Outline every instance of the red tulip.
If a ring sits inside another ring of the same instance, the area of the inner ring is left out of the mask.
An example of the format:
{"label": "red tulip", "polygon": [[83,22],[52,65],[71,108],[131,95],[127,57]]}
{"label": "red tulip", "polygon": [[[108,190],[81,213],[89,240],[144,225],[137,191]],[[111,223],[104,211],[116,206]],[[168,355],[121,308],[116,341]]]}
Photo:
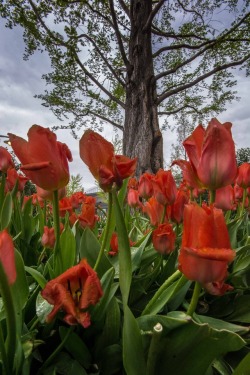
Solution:
{"label": "red tulip", "polygon": [[100,187],[105,191],[110,191],[114,182],[118,188],[120,188],[123,180],[133,175],[135,171],[136,163],[136,159],[129,159],[128,157],[121,155],[115,155],[113,145],[97,133],[91,130],[86,130],[80,141],[80,156],[83,161],[89,168],[92,174],[99,183]]}
{"label": "red tulip", "polygon": [[238,175],[236,180],[236,184],[245,189],[249,187],[250,187],[250,163],[244,162],[246,163],[241,164],[238,169]]}
{"label": "red tulip", "polygon": [[0,146],[0,171],[3,172],[8,172],[6,171],[10,168],[14,168],[15,167],[13,161],[12,162],[12,157],[11,155],[4,147]]}
{"label": "red tulip", "polygon": [[177,193],[176,199],[174,203],[170,206],[169,205],[167,209],[168,215],[173,222],[180,223],[183,221],[183,214],[185,205],[189,202],[189,192],[182,189],[179,189]]}
{"label": "red tulip", "polygon": [[183,143],[193,169],[196,172],[199,179],[205,187],[213,190],[233,183],[237,174],[237,167],[234,142],[232,138],[231,129],[232,124],[229,122],[222,124],[215,118],[210,121],[206,131],[200,124]]}
{"label": "red tulip", "polygon": [[[49,228],[48,226],[44,226],[44,232],[41,239],[41,242],[43,246],[49,248],[49,249],[53,249],[55,244],[56,239],[55,236],[55,231],[54,227]],[[64,227],[62,223],[60,223],[60,233],[63,231]]]}
{"label": "red tulip", "polygon": [[227,185],[229,186],[226,186],[216,190],[216,193],[214,206],[217,208],[219,208],[225,211],[235,209],[235,200],[234,189],[231,185]]}
{"label": "red tulip", "polygon": [[30,180],[42,189],[52,191],[57,190],[66,186],[69,180],[69,172],[68,161],[72,161],[72,155],[67,145],[57,141],[56,135],[47,128],[37,125],[33,125],[28,132],[28,141],[24,140],[24,139],[13,134],[8,134],[13,149],[22,164],[21,169]]}
{"label": "red tulip", "polygon": [[151,197],[145,204],[143,208],[143,210],[149,217],[151,224],[151,225],[155,226],[160,224],[162,220],[162,217],[164,213],[164,206],[157,201],[155,197]]}
{"label": "red tulip", "polygon": [[165,224],[161,224],[153,231],[152,235],[152,239],[153,245],[156,251],[157,251],[161,254],[168,254],[174,250],[175,248],[175,242],[176,236],[173,230],[173,229],[172,225],[168,223],[163,223]]}
{"label": "red tulip", "polygon": [[142,205],[138,191],[130,188],[128,191],[127,202],[128,200],[128,205],[131,207],[141,207]]}
{"label": "red tulip", "polygon": [[6,187],[8,191],[10,191],[14,188],[17,181],[18,181],[18,185],[17,187],[18,191],[23,192],[25,185],[28,180],[28,178],[18,173],[15,168],[11,168],[7,170]]}
{"label": "red tulip", "polygon": [[96,273],[88,264],[84,258],[78,265],[72,267],[56,278],[48,282],[40,294],[51,304],[54,305],[53,309],[46,318],[47,322],[52,322],[58,311],[63,310],[66,314],[64,317],[64,321],[71,325],[79,323],[86,329],[91,324],[89,311],[86,311],[89,306],[97,304],[103,294],[100,282]]}
{"label": "red tulip", "polygon": [[154,196],[160,204],[165,205],[169,205],[173,204],[176,198],[177,190],[176,184],[174,178],[173,178],[171,170],[165,171],[161,169],[160,169],[152,180],[154,192]]}
{"label": "red tulip", "polygon": [[152,180],[154,176],[153,175],[146,172],[143,174],[142,174],[139,180],[138,191],[140,196],[145,199],[151,198],[154,192],[153,187]]}
{"label": "red tulip", "polygon": [[204,286],[209,283],[214,283],[216,282],[223,283],[227,276],[227,270],[228,264],[235,258],[235,253],[231,248],[229,236],[222,210],[205,206],[201,207],[196,204],[187,204],[184,210],[184,226],[182,242],[179,258],[179,269],[188,279],[198,281]]}
{"label": "red tulip", "polygon": [[15,262],[14,247],[12,238],[8,233],[6,229],[4,229],[4,230],[0,232],[0,261],[1,263],[10,285],[14,283],[16,279],[16,269]]}
{"label": "red tulip", "polygon": [[79,222],[81,227],[84,228],[88,227],[92,229],[93,228],[94,228],[96,222],[98,218],[98,217],[96,214],[96,200],[95,198],[90,196],[86,196],[84,201],[80,215],[78,217]]}

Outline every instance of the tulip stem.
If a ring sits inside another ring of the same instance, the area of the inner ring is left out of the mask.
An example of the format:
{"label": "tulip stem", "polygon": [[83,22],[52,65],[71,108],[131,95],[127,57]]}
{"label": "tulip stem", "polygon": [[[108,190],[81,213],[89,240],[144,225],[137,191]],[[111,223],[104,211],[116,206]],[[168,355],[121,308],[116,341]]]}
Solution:
{"label": "tulip stem", "polygon": [[212,190],[212,189],[208,192],[210,192],[209,203],[212,204],[215,202],[216,192],[216,190]]}
{"label": "tulip stem", "polygon": [[57,259],[57,258],[59,254],[59,249],[60,231],[60,226],[59,207],[58,194],[58,190],[55,190],[53,193],[53,211],[54,229],[55,236],[54,255],[54,271],[55,269],[55,262],[58,261],[60,265],[61,262],[61,259]]}
{"label": "tulip stem", "polygon": [[0,263],[0,290],[1,294],[4,304],[6,315],[7,336],[6,343],[6,351],[3,355],[6,353],[7,359],[8,362],[4,364],[5,368],[11,369],[14,365],[14,361],[16,348],[16,317],[15,308],[12,295],[10,286],[5,272],[1,262]]}
{"label": "tulip stem", "polygon": [[240,216],[242,216],[244,212],[245,205],[247,194],[247,190],[245,187],[243,190],[242,204],[240,212]]}
{"label": "tulip stem", "polygon": [[161,219],[161,222],[159,223],[163,224],[164,222],[164,221],[166,214],[167,205],[165,203],[164,207]]}
{"label": "tulip stem", "polygon": [[2,359],[3,374],[7,375],[10,374],[11,374],[11,372],[9,368],[8,360],[6,351],[4,339],[2,330],[1,321],[0,323],[0,351]]}
{"label": "tulip stem", "polygon": [[110,228],[111,221],[112,207],[112,194],[110,191],[108,194],[108,206],[107,219],[104,231],[104,233],[100,250],[95,264],[94,269],[96,271],[100,263],[104,253],[105,249],[107,245],[108,236]]}
{"label": "tulip stem", "polygon": [[151,375],[155,373],[155,365],[157,360],[157,356],[159,352],[160,345],[160,341],[162,334],[163,328],[161,324],[159,323],[157,323],[154,327],[153,329],[152,336],[149,349],[147,363],[147,375]]}
{"label": "tulip stem", "polygon": [[201,289],[201,286],[199,282],[195,282],[195,286],[193,292],[192,298],[189,306],[187,312],[188,316],[189,314],[192,318],[192,316],[195,311],[199,298]]}
{"label": "tulip stem", "polygon": [[6,178],[5,173],[2,173],[1,177],[0,192],[0,212],[1,212],[2,207],[4,200],[5,188]]}

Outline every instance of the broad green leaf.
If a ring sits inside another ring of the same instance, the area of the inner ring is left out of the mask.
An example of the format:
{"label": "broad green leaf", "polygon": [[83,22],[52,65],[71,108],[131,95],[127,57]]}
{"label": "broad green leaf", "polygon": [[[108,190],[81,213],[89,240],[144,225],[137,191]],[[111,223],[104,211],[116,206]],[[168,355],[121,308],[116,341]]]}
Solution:
{"label": "broad green leaf", "polygon": [[240,363],[235,370],[234,369],[233,375],[250,375],[250,353],[248,353]]}
{"label": "broad green leaf", "polygon": [[122,349],[120,345],[116,344],[103,348],[102,353],[102,357],[100,363],[100,368],[101,372],[99,372],[103,375],[111,375],[119,373],[121,373],[122,369]]}
{"label": "broad green leaf", "polygon": [[144,352],[142,342],[142,338],[140,330],[136,320],[129,308],[126,304],[124,307],[124,315],[123,338],[123,362],[126,373],[130,375],[146,375],[146,365],[144,356]]}
{"label": "broad green leaf", "polygon": [[7,228],[10,223],[11,218],[12,214],[12,209],[13,205],[11,193],[7,193],[5,197],[0,215],[0,229],[2,230],[6,228]]}
{"label": "broad green leaf", "polygon": [[227,320],[232,321],[234,321],[244,323],[250,323],[250,295],[242,295],[236,298],[235,299],[233,305],[233,311],[227,318]]}
{"label": "broad green leaf", "polygon": [[43,289],[45,286],[47,282],[47,281],[44,277],[40,272],[33,268],[29,267],[26,266],[25,269],[26,272],[29,273],[40,286]]}
{"label": "broad green leaf", "polygon": [[[80,245],[80,258],[86,258],[91,267],[94,268],[98,254],[100,250],[100,244],[98,240],[92,231],[87,227],[84,231],[81,238]],[[100,278],[101,276],[105,274],[106,271],[109,270],[112,266],[105,254],[104,254],[98,267],[97,272]]]}
{"label": "broad green leaf", "polygon": [[118,245],[119,249],[118,253],[119,263],[119,280],[121,292],[122,293],[123,305],[127,304],[130,288],[132,277],[132,268],[131,253],[128,235],[123,216],[122,210],[115,191],[113,191],[113,199],[114,209],[116,220],[116,225],[118,237]]}
{"label": "broad green leaf", "polygon": [[40,292],[37,296],[36,303],[36,313],[38,318],[41,323],[45,323],[47,315],[52,311],[53,307],[54,306],[50,304],[41,296]]}
{"label": "broad green leaf", "polygon": [[[190,317],[183,313],[177,312],[172,312],[163,319],[157,316],[152,316],[152,330],[157,321],[161,323],[163,327],[162,334],[156,348],[154,362],[154,373],[158,375],[165,375],[167,370],[169,374],[182,375],[198,375],[205,374],[209,367],[215,359],[223,355],[228,352],[241,350],[240,349],[245,346],[245,342],[238,334],[224,330],[217,330],[212,328],[207,324],[199,324],[193,321]],[[138,321],[140,327],[140,318]],[[145,315],[144,319],[148,318]],[[173,324],[175,322],[175,328]]]}
{"label": "broad green leaf", "polygon": [[60,352],[54,359],[52,365],[43,370],[42,374],[45,375],[54,375],[58,374],[63,375],[87,375],[87,373],[83,367],[74,359],[66,352]]}
{"label": "broad green leaf", "polygon": [[[89,368],[90,365],[92,361],[91,355],[88,348],[84,342],[76,333],[72,332],[71,332],[64,344],[64,346],[74,359],[78,361],[80,365],[81,365],[85,368]],[[60,328],[59,326],[59,333],[62,341],[64,339],[68,332],[70,328],[65,327],[61,326]]]}
{"label": "broad green leaf", "polygon": [[142,255],[144,251],[146,246],[147,246],[149,239],[151,235],[151,232],[145,236],[145,237],[143,241],[140,245],[139,247],[134,247],[132,253],[132,265],[133,271],[137,269],[140,266],[141,262]]}
{"label": "broad green leaf", "polygon": [[243,335],[249,332],[249,328],[248,327],[230,323],[226,321],[203,315],[193,314],[193,319],[198,323],[205,323],[209,324],[209,326],[215,329],[222,330],[226,330]]}
{"label": "broad green leaf", "polygon": [[12,291],[15,302],[16,311],[19,313],[21,312],[27,302],[29,295],[29,289],[26,277],[24,264],[23,261],[21,254],[15,249],[15,260],[17,276],[15,283],[11,286]]}
{"label": "broad green leaf", "polygon": [[62,273],[75,264],[76,254],[76,245],[75,238],[71,229],[67,223],[65,228],[61,234],[60,239],[60,249],[61,265],[62,269],[60,270],[61,272]]}

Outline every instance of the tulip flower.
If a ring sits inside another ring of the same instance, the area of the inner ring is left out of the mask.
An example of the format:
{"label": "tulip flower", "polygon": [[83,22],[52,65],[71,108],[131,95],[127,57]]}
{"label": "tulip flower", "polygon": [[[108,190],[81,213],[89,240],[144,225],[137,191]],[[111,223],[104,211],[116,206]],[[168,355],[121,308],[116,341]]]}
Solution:
{"label": "tulip flower", "polygon": [[250,163],[244,162],[246,163],[241,164],[238,169],[238,175],[236,180],[236,184],[244,189],[250,187]]}
{"label": "tulip flower", "polygon": [[201,207],[192,203],[185,206],[184,213],[184,224],[183,235],[180,253],[178,258],[179,264],[179,269],[187,278],[198,282],[211,291],[213,289],[210,286],[214,283],[219,283],[221,292],[223,283],[227,276],[227,270],[228,264],[232,262],[235,256],[235,252],[231,248],[229,236],[227,228],[222,210],[212,207],[205,206]]}
{"label": "tulip flower", "polygon": [[80,215],[78,217],[79,222],[81,227],[84,228],[88,227],[91,229],[93,229],[98,218],[98,216],[96,214],[96,200],[95,198],[90,196],[86,196],[84,201]]}
{"label": "tulip flower", "polygon": [[130,188],[128,191],[127,202],[128,200],[128,205],[131,207],[142,207],[142,203],[141,203],[139,194],[138,190],[137,190]]}
{"label": "tulip flower", "polygon": [[217,119],[213,118],[210,122],[206,130],[200,124],[183,143],[193,169],[202,183],[204,187],[214,190],[233,183],[237,174],[237,167],[234,142],[232,138],[231,129],[232,124],[228,122],[223,124],[220,123]]}
{"label": "tulip flower", "polygon": [[72,208],[76,209],[80,207],[84,201],[86,197],[86,196],[83,192],[79,191],[81,192],[76,192],[71,195],[70,198],[71,203],[72,207]]}
{"label": "tulip flower", "polygon": [[88,166],[91,173],[99,183],[100,187],[106,192],[111,191],[114,182],[118,188],[120,188],[123,180],[133,175],[136,167],[136,159],[129,159],[128,157],[121,155],[115,155],[113,145],[97,133],[91,130],[86,130],[80,141],[80,156],[84,163]]}
{"label": "tulip flower", "polygon": [[154,196],[160,204],[165,205],[169,205],[173,204],[176,198],[177,190],[176,184],[174,178],[173,178],[171,170],[165,171],[161,169],[160,169],[152,180],[154,192]]}
{"label": "tulip flower", "polygon": [[145,199],[151,198],[154,192],[153,187],[152,180],[154,176],[153,175],[146,172],[142,174],[139,180],[138,191],[140,196]]}
{"label": "tulip flower", "polygon": [[227,185],[229,186],[226,186],[216,190],[215,202],[214,205],[217,208],[219,208],[225,211],[235,209],[235,198],[234,189],[231,185]]}
{"label": "tulip flower", "polygon": [[42,297],[47,300],[50,304],[54,305],[53,309],[46,318],[47,322],[51,322],[59,311],[61,310],[65,312],[64,321],[70,325],[81,324],[85,329],[91,324],[90,315],[87,310],[89,306],[97,304],[103,294],[100,282],[96,273],[88,264],[84,258],[78,265],[72,267],[56,278],[48,282],[41,293]]}
{"label": "tulip flower", "polygon": [[173,229],[172,225],[168,223],[163,223],[165,224],[160,224],[152,233],[152,240],[155,250],[161,254],[168,254],[172,252],[175,248],[175,242],[176,236],[173,230]]}
{"label": "tulip flower", "polygon": [[7,170],[6,187],[7,190],[10,191],[14,188],[17,181],[18,181],[18,185],[17,187],[18,191],[23,192],[25,185],[28,180],[28,178],[18,173],[15,168],[11,168]]}
{"label": "tulip flower", "polygon": [[28,141],[11,133],[8,134],[13,150],[21,162],[21,169],[24,173],[31,181],[44,190],[53,191],[57,190],[66,186],[69,180],[69,172],[68,161],[72,161],[72,155],[67,145],[57,141],[56,135],[47,128],[37,125],[33,125],[28,132]]}
{"label": "tulip flower", "polygon": [[8,233],[6,229],[4,229],[4,230],[0,232],[0,261],[1,263],[10,285],[14,283],[16,279],[16,269],[15,262],[14,247],[12,238]]}
{"label": "tulip flower", "polygon": [[160,224],[162,220],[162,217],[164,213],[164,206],[157,201],[155,197],[151,197],[145,204],[143,207],[143,212],[145,212],[149,217],[151,224],[151,225],[155,226]]}
{"label": "tulip flower", "polygon": [[[36,185],[37,195],[37,196],[43,200],[46,200],[53,201],[53,191],[51,191],[45,190]],[[59,188],[58,194],[58,198],[59,200],[65,197],[66,193],[66,188],[64,187],[60,189]]]}
{"label": "tulip flower", "polygon": [[174,203],[170,206],[169,205],[167,209],[168,217],[174,222],[178,223],[178,224],[182,222],[183,218],[183,214],[185,205],[189,202],[189,192],[184,190],[180,188],[177,193],[176,199]]}
{"label": "tulip flower", "polygon": [[[48,226],[44,226],[44,232],[41,239],[41,242],[44,247],[51,249],[53,249],[55,244],[56,239],[55,236],[55,231],[54,227],[49,228]],[[60,233],[63,231],[64,227],[62,223],[60,223]]]}
{"label": "tulip flower", "polygon": [[13,168],[15,167],[13,161],[12,162],[12,157],[11,155],[4,147],[0,146],[0,171],[6,173],[9,168]]}

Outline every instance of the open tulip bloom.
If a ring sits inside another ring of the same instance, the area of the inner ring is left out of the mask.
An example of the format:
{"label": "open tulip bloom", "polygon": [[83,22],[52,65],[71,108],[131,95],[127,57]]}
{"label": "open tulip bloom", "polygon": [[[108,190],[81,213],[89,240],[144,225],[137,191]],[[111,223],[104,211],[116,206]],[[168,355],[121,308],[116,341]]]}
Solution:
{"label": "open tulip bloom", "polygon": [[[17,135],[9,134],[12,147],[21,164],[20,171],[14,165],[11,154],[0,148],[0,375],[86,374],[109,375],[240,375],[249,373],[250,364],[249,341],[250,307],[249,187],[249,162],[237,167],[230,123],[221,124],[217,119],[212,119],[206,128],[199,124],[183,142],[188,159],[174,161],[182,170],[182,181],[176,182],[174,171],[161,169],[155,174],[150,171],[136,176],[136,160],[123,155],[116,155],[113,145],[93,130],[86,130],[80,140],[80,157],[90,170],[100,187],[99,199],[81,191],[73,191],[67,185],[70,178],[68,162],[72,160],[71,152],[49,129],[35,124],[29,129],[27,141]],[[32,196],[27,189],[35,187]]]}

